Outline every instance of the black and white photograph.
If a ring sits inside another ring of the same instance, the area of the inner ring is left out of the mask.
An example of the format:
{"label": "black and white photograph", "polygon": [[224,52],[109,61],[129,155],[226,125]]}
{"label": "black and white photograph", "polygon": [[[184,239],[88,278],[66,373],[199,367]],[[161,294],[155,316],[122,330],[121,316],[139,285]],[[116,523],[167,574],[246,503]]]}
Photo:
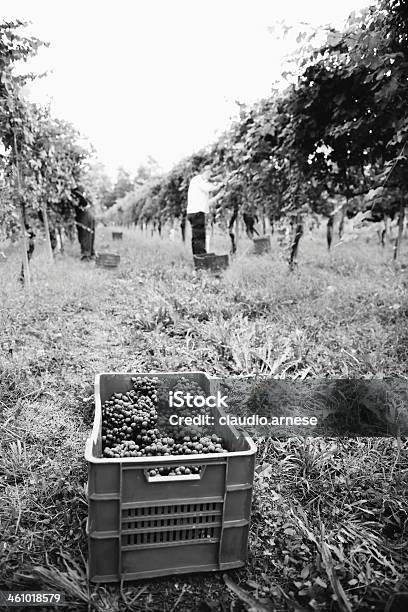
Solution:
{"label": "black and white photograph", "polygon": [[30,612],[408,612],[408,0],[285,1],[250,0],[0,0],[0,610]]}

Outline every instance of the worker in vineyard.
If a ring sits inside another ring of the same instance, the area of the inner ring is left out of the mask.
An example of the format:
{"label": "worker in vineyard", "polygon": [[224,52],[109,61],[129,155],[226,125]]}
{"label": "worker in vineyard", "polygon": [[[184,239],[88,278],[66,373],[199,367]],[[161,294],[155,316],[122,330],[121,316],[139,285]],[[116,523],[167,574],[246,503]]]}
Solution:
{"label": "worker in vineyard", "polygon": [[191,179],[188,190],[187,217],[191,225],[192,233],[192,249],[193,255],[201,255],[206,253],[206,218],[216,201],[222,196],[221,192],[210,198],[211,193],[220,189],[222,185],[210,182],[211,171],[209,166],[205,166],[200,173],[196,175]]}
{"label": "worker in vineyard", "polygon": [[255,227],[255,224],[258,223],[258,217],[251,211],[253,210],[243,211],[243,218],[248,238],[253,239],[255,233],[259,237],[259,233]]}
{"label": "worker in vineyard", "polygon": [[95,218],[93,213],[91,204],[81,188],[76,188],[72,191],[72,195],[75,201],[75,221],[77,228],[77,232],[81,250],[81,261],[89,261],[95,258],[94,244],[95,242]]}

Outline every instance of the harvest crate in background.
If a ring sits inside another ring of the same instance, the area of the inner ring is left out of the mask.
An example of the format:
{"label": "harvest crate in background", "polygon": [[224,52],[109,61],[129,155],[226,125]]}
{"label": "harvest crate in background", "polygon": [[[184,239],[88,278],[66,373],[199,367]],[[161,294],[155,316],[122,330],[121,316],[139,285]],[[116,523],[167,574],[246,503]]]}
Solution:
{"label": "harvest crate in background", "polygon": [[219,270],[228,268],[229,262],[229,256],[226,254],[222,255],[215,255],[215,261],[214,266],[215,270]]}
{"label": "harvest crate in background", "polygon": [[[251,438],[231,427],[218,425],[218,417],[224,413],[218,408],[211,409],[215,420],[214,432],[223,438],[228,452],[190,455],[113,458],[102,457],[102,404],[115,393],[124,393],[132,388],[132,377],[149,376],[173,384],[183,377],[198,383],[207,395],[217,394],[218,381],[201,372],[188,373],[108,373],[97,375],[95,383],[95,417],[91,437],[87,440],[85,455],[88,465],[88,489],[89,511],[87,528],[89,543],[89,578],[95,582],[111,582],[185,573],[232,569],[244,565],[246,560],[256,448]],[[149,477],[149,469],[187,465],[200,465],[200,474]]]}
{"label": "harvest crate in background", "polygon": [[262,254],[270,251],[271,249],[271,245],[270,236],[262,236],[264,237],[255,238],[253,239],[254,247],[254,253],[257,254]]}
{"label": "harvest crate in background", "polygon": [[113,231],[112,232],[112,239],[115,240],[122,240],[123,238],[123,232]]}
{"label": "harvest crate in background", "polygon": [[99,253],[96,257],[95,263],[97,267],[109,268],[115,268],[119,265],[120,261],[120,255],[113,253]]}
{"label": "harvest crate in background", "polygon": [[222,270],[227,268],[229,264],[229,259],[228,255],[217,255],[214,253],[208,253],[201,255],[195,255],[193,256],[195,268],[198,269],[204,269],[214,271]]}

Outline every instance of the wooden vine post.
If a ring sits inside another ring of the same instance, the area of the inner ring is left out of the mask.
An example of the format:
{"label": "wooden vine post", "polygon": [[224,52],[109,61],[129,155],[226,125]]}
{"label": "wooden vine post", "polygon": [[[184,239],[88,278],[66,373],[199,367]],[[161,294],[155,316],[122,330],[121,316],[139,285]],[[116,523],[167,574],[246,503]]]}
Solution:
{"label": "wooden vine post", "polygon": [[398,232],[394,247],[393,260],[396,261],[398,257],[401,245],[402,238],[404,226],[405,210],[405,206],[403,200],[400,205],[399,215],[398,222]]}
{"label": "wooden vine post", "polygon": [[299,243],[304,231],[303,224],[303,215],[297,214],[294,220],[294,227],[293,238],[290,249],[289,262],[289,268],[292,272],[294,270],[297,264],[297,258]]}
{"label": "wooden vine post", "polygon": [[50,234],[48,217],[47,206],[44,202],[41,208],[43,217],[45,233],[47,246],[48,256],[51,263],[54,263],[54,259],[52,247]]}
{"label": "wooden vine post", "polygon": [[30,271],[28,257],[27,238],[26,234],[26,230],[24,220],[23,205],[20,199],[19,206],[19,216],[20,224],[22,235],[22,255],[23,259],[24,281],[24,285],[27,290],[30,290],[31,284]]}
{"label": "wooden vine post", "polygon": [[263,235],[266,235],[266,221],[265,208],[265,204],[263,204],[262,207],[261,215],[262,227]]}
{"label": "wooden vine post", "polygon": [[341,240],[343,236],[344,230],[344,226],[346,213],[346,209],[348,206],[348,199],[347,199],[345,204],[341,207],[341,214],[338,229],[338,238]]}
{"label": "wooden vine post", "polygon": [[15,131],[13,129],[14,166],[16,179],[18,199],[19,218],[22,236],[22,253],[23,261],[24,281],[24,285],[27,290],[30,290],[31,284],[30,271],[29,266],[28,255],[27,240],[25,222],[25,216],[23,206],[22,182],[21,178],[20,169]]}

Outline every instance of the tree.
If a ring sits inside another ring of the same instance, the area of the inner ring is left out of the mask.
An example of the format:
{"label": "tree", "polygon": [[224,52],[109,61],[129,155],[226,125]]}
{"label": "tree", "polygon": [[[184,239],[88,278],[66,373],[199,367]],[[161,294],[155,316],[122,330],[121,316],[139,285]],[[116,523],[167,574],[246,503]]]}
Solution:
{"label": "tree", "polygon": [[[30,282],[27,252],[27,242],[24,212],[23,186],[20,165],[20,155],[31,138],[29,123],[29,110],[21,95],[21,87],[31,76],[21,77],[16,77],[13,71],[16,62],[24,60],[35,54],[40,46],[44,43],[33,37],[23,37],[17,31],[24,23],[20,21],[0,23],[0,139],[3,144],[8,155],[6,165],[3,169],[3,178],[8,184],[7,199],[2,198],[2,216],[7,216],[8,219],[18,216],[22,236],[23,262],[25,274],[25,282],[29,288]],[[14,229],[15,225],[8,223],[7,227]]]}
{"label": "tree", "polygon": [[29,159],[24,159],[26,182],[29,188],[28,197],[30,201],[30,207],[32,211],[41,211],[40,219],[44,223],[46,236],[49,247],[50,256],[52,259],[52,249],[50,231],[55,234],[55,227],[72,223],[74,219],[74,200],[71,192],[82,183],[84,170],[84,163],[90,153],[83,145],[79,144],[80,135],[71,124],[61,120],[52,118],[47,110],[33,105],[33,116],[35,120],[33,130],[33,137],[29,150]]}
{"label": "tree", "polygon": [[303,151],[305,163],[309,165],[313,180],[325,184],[328,195],[345,197],[345,212],[355,212],[369,205],[377,214],[394,214],[396,201],[400,203],[400,218],[403,218],[407,179],[407,162],[404,154],[408,125],[407,79],[408,75],[407,16],[407,7],[405,1],[381,2],[378,9],[371,8],[364,11],[361,16],[351,15],[344,32],[330,31],[325,44],[311,55],[305,63],[303,72],[292,94],[291,111],[294,117],[293,147]]}
{"label": "tree", "polygon": [[81,183],[85,191],[94,205],[97,214],[101,215],[107,207],[112,190],[112,182],[110,177],[107,173],[103,164],[95,160],[90,159],[84,169]]}
{"label": "tree", "polygon": [[[34,54],[42,43],[36,39],[22,37],[16,31],[24,24],[17,22],[0,26],[0,138],[5,150],[2,160],[2,180],[4,184],[1,216],[7,220],[6,226],[13,237],[17,232],[17,226],[13,222],[18,214],[23,246],[23,278],[28,287],[30,281],[28,261],[34,249],[35,226],[41,223],[45,226],[45,232],[51,258],[52,253],[50,233],[57,223],[71,222],[73,218],[73,208],[72,189],[76,187],[81,180],[83,172],[83,163],[90,152],[79,144],[79,135],[73,127],[66,122],[52,118],[48,109],[30,103],[24,98],[22,86],[32,75],[25,77],[17,77],[14,73],[15,62],[26,58]],[[27,234],[31,243],[27,246]]]}
{"label": "tree", "polygon": [[135,185],[134,179],[132,179],[130,173],[122,167],[118,168],[117,178],[115,184],[111,192],[107,196],[104,201],[104,205],[106,208],[110,208],[120,200],[134,189]]}

